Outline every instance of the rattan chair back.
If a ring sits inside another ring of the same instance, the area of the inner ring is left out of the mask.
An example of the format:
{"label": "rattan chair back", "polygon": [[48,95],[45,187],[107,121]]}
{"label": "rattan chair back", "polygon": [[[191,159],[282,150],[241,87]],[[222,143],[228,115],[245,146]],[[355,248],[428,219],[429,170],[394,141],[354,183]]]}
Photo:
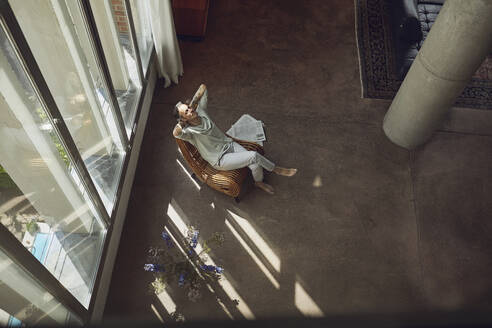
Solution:
{"label": "rattan chair back", "polygon": [[[196,148],[190,143],[181,139],[176,138],[176,141],[184,158],[195,175],[203,182],[212,188],[234,198],[238,197],[241,191],[241,187],[248,174],[248,167],[227,171],[221,171],[214,168],[206,161],[201,156]],[[232,139],[248,150],[256,151],[263,155],[264,153],[263,147],[255,143],[236,139]]]}

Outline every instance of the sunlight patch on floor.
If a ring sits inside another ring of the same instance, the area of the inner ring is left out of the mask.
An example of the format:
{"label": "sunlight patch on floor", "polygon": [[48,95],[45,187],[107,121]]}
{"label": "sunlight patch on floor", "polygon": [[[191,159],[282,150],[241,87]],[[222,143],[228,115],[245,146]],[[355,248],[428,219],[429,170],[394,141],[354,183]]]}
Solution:
{"label": "sunlight patch on floor", "polygon": [[172,199],[168,206],[167,214],[172,221],[175,225],[179,232],[184,236],[186,236],[186,232],[188,228],[188,226],[184,221],[180,215],[178,213],[175,207],[172,203],[175,203],[174,199]]}
{"label": "sunlight patch on floor", "polygon": [[[255,317],[251,310],[244,300],[241,297],[226,277],[226,273],[224,273],[221,278],[217,283],[220,285],[231,301],[237,300],[240,302],[237,306],[238,311],[247,319],[255,319]],[[187,224],[183,220],[173,205],[169,203],[168,207],[167,214],[183,238],[186,237],[186,232],[188,228]],[[195,251],[199,254],[203,249],[201,242],[198,242]],[[176,244],[180,249],[182,253],[186,254],[179,245],[166,226],[166,230],[171,236]],[[216,265],[209,255],[207,259],[204,263],[208,265]],[[228,316],[232,317],[229,312],[221,302],[218,302],[224,310]],[[175,204],[175,199],[172,199],[171,202]],[[196,271],[198,269],[195,267]]]}
{"label": "sunlight patch on floor", "polygon": [[155,315],[158,319],[160,322],[164,323],[164,321],[159,313],[153,304],[151,304],[151,308]]}
{"label": "sunlight patch on floor", "polygon": [[[226,273],[224,273],[218,283],[222,288],[226,294],[227,294],[231,301],[238,300],[239,302],[237,308],[246,319],[255,319],[255,317],[251,310],[244,300],[241,297],[236,290],[229,281],[226,276]],[[207,260],[203,262],[207,265],[211,265],[216,266],[215,262],[208,256]],[[203,249],[201,243],[199,242],[195,250],[199,254]]]}
{"label": "sunlight patch on floor", "polygon": [[322,186],[322,180],[320,175],[316,175],[313,182],[313,186],[318,188]]}
{"label": "sunlight patch on floor", "polygon": [[[185,257],[187,258],[187,256],[185,252],[178,242],[173,233],[166,227],[165,226],[165,231],[169,234],[173,241],[176,246]],[[226,314],[230,319],[234,319],[232,315],[223,302],[218,299],[217,301],[218,303]],[[192,265],[194,269],[201,278],[204,279],[203,275],[200,272],[196,266],[192,261],[188,260],[191,265]],[[208,289],[211,293],[215,294],[215,292],[213,288],[207,283],[206,285]]]}
{"label": "sunlight patch on floor", "polygon": [[[218,282],[230,299],[232,301],[236,300],[240,303],[237,306],[237,308],[241,314],[245,317],[245,319],[251,320],[255,319],[255,317],[251,310],[244,300],[239,295],[235,289],[226,277],[224,273],[221,278]],[[213,261],[209,259],[207,262],[208,265],[215,265]]]}
{"label": "sunlight patch on floor", "polygon": [[305,290],[297,280],[295,286],[295,304],[297,308],[304,316],[311,317],[321,317],[325,315],[319,307]]}
{"label": "sunlight patch on floor", "polygon": [[234,318],[223,302],[219,299],[217,301],[221,307],[228,317],[232,320],[234,320]]}
{"label": "sunlight patch on floor", "polygon": [[265,241],[258,233],[250,223],[245,219],[229,210],[227,211],[235,222],[239,225],[249,238],[277,272],[280,273],[281,263],[279,258]]}
{"label": "sunlight patch on floor", "polygon": [[193,183],[198,190],[201,190],[201,186],[194,180],[192,176],[181,162],[179,159],[176,159],[176,161],[178,164],[182,169],[188,177]]}
{"label": "sunlight patch on floor", "polygon": [[280,285],[270,272],[261,261],[254,253],[251,249],[239,234],[233,227],[230,222],[226,219],[225,224],[226,222],[226,226],[230,229],[232,233],[250,256],[272,284],[276,289],[280,289]]}
{"label": "sunlight patch on floor", "polygon": [[157,297],[160,301],[168,313],[169,314],[171,314],[176,311],[176,305],[169,294],[165,290],[158,294],[157,293]]}
{"label": "sunlight patch on floor", "polygon": [[[187,258],[186,254],[182,247],[181,247],[171,231],[166,227],[165,228],[166,232],[170,235],[174,243],[178,248],[183,255]],[[231,313],[220,299],[218,299],[217,302],[225,313],[230,319],[234,320],[234,318]],[[188,260],[201,278],[204,279],[203,275],[200,272],[196,266],[193,262]],[[206,284],[207,287],[209,291],[213,294],[215,294],[215,291],[210,284]]]}
{"label": "sunlight patch on floor", "polygon": [[[166,227],[165,226],[165,231],[169,234],[173,241],[176,246],[185,258],[189,260],[187,261],[192,265],[194,269],[201,278],[203,278],[203,276],[200,272],[196,266],[192,261],[188,259],[187,255],[183,248],[182,248],[172,232]],[[213,293],[213,290],[212,291]]]}

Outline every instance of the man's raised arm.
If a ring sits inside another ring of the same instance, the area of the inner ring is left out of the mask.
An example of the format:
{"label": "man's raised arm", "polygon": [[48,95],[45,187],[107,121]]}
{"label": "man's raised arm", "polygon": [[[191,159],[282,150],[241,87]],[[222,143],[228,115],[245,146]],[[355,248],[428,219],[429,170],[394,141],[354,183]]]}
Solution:
{"label": "man's raised arm", "polygon": [[199,88],[194,95],[190,105],[195,110],[198,105],[198,103],[204,94],[206,90],[206,86],[205,84],[201,84]]}

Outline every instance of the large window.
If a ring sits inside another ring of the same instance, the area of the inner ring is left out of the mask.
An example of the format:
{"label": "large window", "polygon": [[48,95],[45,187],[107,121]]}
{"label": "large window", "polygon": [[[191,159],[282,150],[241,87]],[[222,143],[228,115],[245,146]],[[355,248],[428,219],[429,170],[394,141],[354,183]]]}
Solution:
{"label": "large window", "polygon": [[23,325],[83,324],[87,320],[103,251],[112,222],[130,152],[133,129],[146,80],[142,73],[147,71],[152,46],[147,7],[139,1],[119,0],[11,0],[0,2],[0,134],[0,325],[18,326]]}
{"label": "large window", "polygon": [[4,182],[0,186],[3,211],[2,223],[33,255],[40,262],[86,307],[89,302],[94,278],[105,233],[105,229],[87,194],[62,142],[50,122],[46,113],[3,30],[0,30],[0,42],[2,46],[0,50],[0,83],[2,87],[0,91],[0,163]]}
{"label": "large window", "polygon": [[77,1],[22,0],[24,1],[11,1],[12,7],[44,78],[82,157],[108,212],[112,211],[121,170],[125,155],[122,138],[119,134],[117,120],[112,111],[108,99],[109,92],[103,81],[97,60]]}
{"label": "large window", "polygon": [[137,59],[135,49],[134,38],[131,33],[131,26],[128,18],[127,7],[124,0],[90,0],[90,4],[94,15],[95,21],[108,66],[113,86],[115,90],[120,108],[122,112],[123,118],[128,135],[132,132],[134,118],[136,113],[137,101],[139,98],[142,87],[140,63]]}
{"label": "large window", "polygon": [[149,1],[135,0],[130,0],[131,7],[135,29],[135,34],[136,36],[142,64],[142,67],[147,67],[150,59],[152,48],[153,41],[152,36],[151,26],[148,22],[151,20],[150,13],[150,6]]}

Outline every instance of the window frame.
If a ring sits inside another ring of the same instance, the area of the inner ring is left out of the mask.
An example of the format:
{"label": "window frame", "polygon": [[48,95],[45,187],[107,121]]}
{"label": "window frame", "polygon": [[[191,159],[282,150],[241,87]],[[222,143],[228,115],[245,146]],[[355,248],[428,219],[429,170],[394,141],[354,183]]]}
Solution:
{"label": "window frame", "polygon": [[149,63],[144,72],[135,33],[135,29],[129,0],[124,0],[132,43],[134,48],[139,75],[142,85],[133,119],[133,124],[130,137],[127,133],[116,95],[95,23],[94,17],[88,1],[76,0],[86,23],[86,27],[91,40],[91,43],[103,80],[109,93],[109,106],[116,120],[119,135],[126,153],[120,174],[113,209],[108,213],[100,196],[63,119],[59,110],[19,25],[8,0],[0,0],[0,28],[4,28],[30,81],[41,103],[45,109],[49,120],[63,145],[71,162],[96,210],[102,219],[102,224],[106,230],[106,235],[100,256],[99,265],[94,281],[90,302],[87,309],[24,247],[6,227],[0,224],[0,248],[17,264],[27,272],[62,304],[81,320],[84,324],[88,324],[94,309],[97,292],[100,285],[103,268],[107,256],[117,210],[120,204],[121,196],[132,152],[132,146],[135,140],[136,127],[138,126],[151,72],[151,67],[156,55],[155,46],[152,46]]}

